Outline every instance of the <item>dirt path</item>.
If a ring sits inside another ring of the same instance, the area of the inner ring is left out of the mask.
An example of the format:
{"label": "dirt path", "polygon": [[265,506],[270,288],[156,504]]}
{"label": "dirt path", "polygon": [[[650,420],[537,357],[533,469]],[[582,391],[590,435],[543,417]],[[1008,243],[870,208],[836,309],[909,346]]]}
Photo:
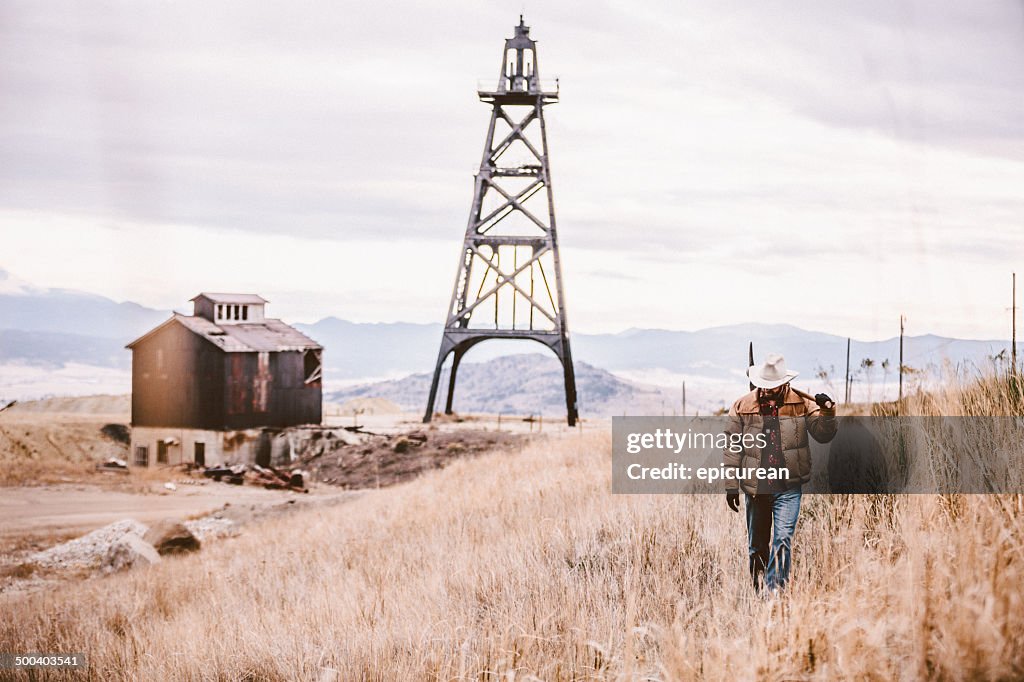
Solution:
{"label": "dirt path", "polygon": [[163,518],[172,517],[183,519],[208,513],[221,508],[228,502],[231,506],[266,507],[298,498],[313,500],[344,496],[348,494],[326,487],[316,489],[307,495],[252,487],[233,486],[211,482],[205,485],[179,485],[176,491],[164,491],[145,494],[115,491],[94,486],[78,485],[52,485],[33,487],[0,488],[0,551],[8,551],[30,539],[44,544],[47,537],[63,537],[82,534],[124,518],[131,518],[148,525]]}

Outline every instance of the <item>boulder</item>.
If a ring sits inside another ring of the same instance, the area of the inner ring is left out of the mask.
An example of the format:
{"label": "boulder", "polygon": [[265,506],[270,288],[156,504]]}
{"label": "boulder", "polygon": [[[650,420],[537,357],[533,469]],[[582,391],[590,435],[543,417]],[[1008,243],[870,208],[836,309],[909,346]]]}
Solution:
{"label": "boulder", "polygon": [[159,563],[161,559],[156,549],[150,544],[136,535],[132,534],[126,534],[111,544],[102,563],[103,570],[107,572],[115,572],[139,566],[153,565]]}
{"label": "boulder", "polygon": [[145,533],[144,540],[152,545],[160,555],[186,553],[199,550],[201,544],[198,538],[181,522],[174,520],[165,520],[155,524]]}

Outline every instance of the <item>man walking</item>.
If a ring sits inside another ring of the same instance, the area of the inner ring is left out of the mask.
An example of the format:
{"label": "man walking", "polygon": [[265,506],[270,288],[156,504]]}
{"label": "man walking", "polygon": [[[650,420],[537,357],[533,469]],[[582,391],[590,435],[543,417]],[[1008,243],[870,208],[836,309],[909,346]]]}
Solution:
{"label": "man walking", "polygon": [[763,364],[751,366],[747,372],[750,382],[755,388],[735,402],[729,411],[728,434],[751,434],[755,438],[745,438],[743,452],[733,452],[731,448],[724,449],[724,466],[741,470],[764,469],[787,473],[778,477],[768,475],[758,478],[726,477],[727,504],[732,511],[739,512],[739,488],[745,493],[746,522],[748,534],[749,568],[755,589],[760,591],[762,583],[772,592],[784,587],[789,577],[791,561],[791,545],[799,513],[803,484],[810,480],[811,466],[808,432],[817,442],[828,443],[836,434],[835,404],[826,394],[820,393],[813,398],[791,387],[789,382],[799,373],[786,370],[784,358],[776,353],[768,353]]}

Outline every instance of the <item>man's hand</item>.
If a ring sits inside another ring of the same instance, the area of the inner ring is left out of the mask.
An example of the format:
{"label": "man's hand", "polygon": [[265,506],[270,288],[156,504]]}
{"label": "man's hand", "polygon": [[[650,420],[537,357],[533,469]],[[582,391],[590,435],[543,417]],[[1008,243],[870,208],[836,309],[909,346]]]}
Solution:
{"label": "man's hand", "polygon": [[739,496],[738,492],[732,491],[727,491],[727,504],[730,510],[734,512],[739,512]]}
{"label": "man's hand", "polygon": [[819,393],[815,395],[815,401],[822,410],[828,412],[834,411],[835,407],[834,401],[825,393]]}

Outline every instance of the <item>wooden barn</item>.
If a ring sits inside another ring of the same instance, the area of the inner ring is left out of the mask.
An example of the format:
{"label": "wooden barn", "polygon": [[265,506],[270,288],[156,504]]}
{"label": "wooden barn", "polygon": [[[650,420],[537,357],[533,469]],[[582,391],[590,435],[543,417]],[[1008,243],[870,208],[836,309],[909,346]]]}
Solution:
{"label": "wooden barn", "polygon": [[134,465],[175,464],[191,460],[199,464],[268,460],[269,435],[285,427],[321,423],[322,414],[322,346],[282,321],[265,317],[266,300],[255,294],[202,293],[193,298],[193,316],[177,314],[127,346],[132,352],[132,455]]}

